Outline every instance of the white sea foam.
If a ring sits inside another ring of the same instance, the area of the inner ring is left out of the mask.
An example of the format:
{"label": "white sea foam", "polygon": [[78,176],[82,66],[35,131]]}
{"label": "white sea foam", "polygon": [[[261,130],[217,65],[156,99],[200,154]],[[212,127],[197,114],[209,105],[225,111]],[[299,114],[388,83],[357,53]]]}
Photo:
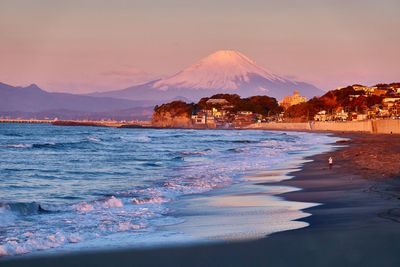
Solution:
{"label": "white sea foam", "polygon": [[53,142],[47,142],[45,143],[41,143],[27,144],[23,144],[7,145],[3,147],[12,148],[24,148],[41,147],[50,146],[54,146],[57,144]]}
{"label": "white sea foam", "polygon": [[81,240],[83,239],[79,236],[75,234],[71,234],[73,235],[69,236],[68,241],[71,243],[75,243],[83,241]]}
{"label": "white sea foam", "polygon": [[104,201],[97,202],[95,203],[101,204],[99,205],[103,208],[105,208],[122,207],[123,205],[121,201],[113,196],[112,197]]}
{"label": "white sea foam", "polygon": [[132,202],[138,205],[141,204],[148,204],[161,203],[168,202],[168,200],[160,197],[155,197],[157,198],[150,198],[142,199],[132,198]]}
{"label": "white sea foam", "polygon": [[12,148],[30,148],[33,146],[30,144],[18,144],[14,145],[7,145],[3,147]]}
{"label": "white sea foam", "polygon": [[91,203],[83,202],[73,205],[73,209],[77,210],[78,211],[86,211],[99,210],[112,208],[119,207],[123,207],[123,204],[121,200],[113,196],[109,197],[111,198],[100,200],[98,200]]}
{"label": "white sea foam", "polygon": [[46,235],[39,232],[37,233],[28,235],[26,238],[16,238],[12,240],[6,240],[7,242],[0,246],[0,255],[11,255],[24,254],[29,253],[34,251],[45,250],[53,248],[57,248],[67,243],[75,243],[84,240],[76,234],[72,234],[68,236],[65,235],[65,233],[57,232],[53,234]]}
{"label": "white sea foam", "polygon": [[94,210],[94,209],[93,205],[86,203],[87,202],[84,202],[74,205],[73,206],[74,209],[80,211],[89,211]]}
{"label": "white sea foam", "polygon": [[137,136],[137,141],[142,142],[150,142],[151,140],[152,139],[148,136],[143,135],[138,137]]}
{"label": "white sea foam", "polygon": [[86,138],[86,140],[96,142],[100,142],[101,140],[99,138],[95,137],[90,137]]}
{"label": "white sea foam", "polygon": [[183,151],[185,152],[181,152],[181,154],[186,155],[207,155],[207,153],[202,151],[191,151],[193,152],[187,151]]}

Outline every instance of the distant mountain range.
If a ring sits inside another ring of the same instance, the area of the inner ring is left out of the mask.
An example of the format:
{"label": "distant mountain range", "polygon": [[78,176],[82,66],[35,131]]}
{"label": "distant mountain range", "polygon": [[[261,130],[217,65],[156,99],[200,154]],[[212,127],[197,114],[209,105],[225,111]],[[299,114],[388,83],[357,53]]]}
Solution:
{"label": "distant mountain range", "polygon": [[282,77],[269,71],[239,52],[230,50],[222,50],[214,53],[203,59],[191,66],[169,77],[149,82],[145,84],[131,87],[121,90],[90,94],[94,96],[109,97],[136,100],[141,100],[156,99],[166,101],[172,98],[179,97],[187,98],[191,101],[196,101],[203,97],[209,96],[218,93],[236,93],[243,97],[258,95],[266,95],[274,97],[279,100],[288,95],[292,95],[294,91],[300,91],[301,95],[305,96],[309,98],[322,95],[325,92],[308,83],[290,80]]}
{"label": "distant mountain range", "polygon": [[151,118],[154,105],[169,102],[173,100],[182,100],[186,102],[197,102],[200,98],[219,93],[235,93],[243,97],[259,95],[268,95],[279,100],[288,95],[292,95],[293,91],[298,91],[307,98],[322,95],[323,91],[310,84],[286,79],[267,70],[239,52],[228,50],[222,50],[212,54],[193,65],[171,76],[121,90],[83,95],[64,93],[54,93],[45,91],[34,84],[26,87],[17,87],[0,83],[0,117],[42,118],[46,117],[64,119],[110,118],[118,120],[147,119]]}
{"label": "distant mountain range", "polygon": [[[129,120],[136,119],[147,119],[151,118],[152,108],[158,102],[154,101],[135,101],[123,99],[116,99],[108,97],[95,97],[62,93],[51,93],[43,90],[34,84],[26,87],[16,87],[2,83],[0,83],[0,116],[7,117],[35,118],[42,119],[46,117],[52,118],[57,117],[61,119],[86,119],[94,117],[98,119],[105,118],[109,118]],[[147,105],[147,109],[142,107]]]}

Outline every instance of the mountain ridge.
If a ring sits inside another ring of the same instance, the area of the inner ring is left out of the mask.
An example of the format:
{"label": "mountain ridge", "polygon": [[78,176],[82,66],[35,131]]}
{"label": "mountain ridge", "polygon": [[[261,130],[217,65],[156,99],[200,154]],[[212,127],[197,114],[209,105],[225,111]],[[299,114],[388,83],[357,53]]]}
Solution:
{"label": "mountain ridge", "polygon": [[116,113],[121,113],[121,117],[135,119],[135,117],[141,118],[146,117],[141,114],[142,111],[149,110],[148,106],[154,106],[157,102],[151,103],[140,101],[136,101],[124,99],[116,99],[108,97],[96,97],[63,93],[58,93],[48,92],[42,89],[35,84],[30,85],[25,87],[8,85],[0,82],[0,116],[11,117],[25,117],[29,118],[34,117],[45,117],[52,114],[56,117],[61,118],[71,117],[82,118],[87,118],[96,115],[105,118],[110,118],[111,115],[116,118]]}
{"label": "mountain ridge", "polygon": [[165,100],[173,98],[179,95],[194,101],[211,94],[218,93],[236,93],[244,97],[255,95],[266,95],[281,99],[286,95],[290,95],[295,91],[300,91],[301,94],[309,98],[325,93],[313,85],[305,82],[293,81],[278,75],[261,66],[251,59],[239,52],[231,50],[219,50],[188,67],[170,76],[140,85],[130,87],[120,90],[89,94],[95,96],[107,96],[117,98],[133,99],[138,100],[153,99],[156,97],[161,100]]}

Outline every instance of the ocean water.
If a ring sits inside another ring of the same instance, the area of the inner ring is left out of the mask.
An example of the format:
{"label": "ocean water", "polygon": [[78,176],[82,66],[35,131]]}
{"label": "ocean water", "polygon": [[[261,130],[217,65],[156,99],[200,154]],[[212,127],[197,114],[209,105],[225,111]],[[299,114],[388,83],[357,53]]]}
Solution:
{"label": "ocean water", "polygon": [[[2,124],[0,130],[0,256],[33,253],[50,253],[62,250],[73,251],[82,249],[174,244],[198,241],[207,242],[207,238],[203,238],[190,233],[190,228],[196,228],[196,222],[173,211],[191,198],[193,209],[201,209],[201,203],[194,204],[196,200],[222,189],[246,190],[249,180],[243,178],[250,174],[282,168],[296,162],[307,156],[331,149],[329,145],[335,138],[325,134],[290,132],[274,132],[258,130],[238,131],[234,130],[126,129],[87,127],[73,127],[31,124]],[[275,204],[267,205],[268,224],[277,225],[293,220],[290,216],[275,216],[277,208],[283,209],[279,198],[274,198]],[[167,227],[185,225],[187,231]],[[230,206],[226,198],[219,198],[218,202]],[[191,205],[185,205],[187,213]],[[231,228],[232,234],[237,230]]]}

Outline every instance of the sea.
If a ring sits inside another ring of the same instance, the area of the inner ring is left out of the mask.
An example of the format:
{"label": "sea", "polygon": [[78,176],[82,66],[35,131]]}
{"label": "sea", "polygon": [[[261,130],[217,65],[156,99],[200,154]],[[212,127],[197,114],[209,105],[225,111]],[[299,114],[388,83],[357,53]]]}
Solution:
{"label": "sea", "polygon": [[299,219],[310,215],[304,209],[321,203],[304,203],[287,201],[281,194],[302,189],[276,185],[279,181],[292,178],[290,172],[299,168],[305,161],[305,157],[332,150],[336,137],[320,133],[288,132],[257,130],[204,130],[182,129],[125,129],[102,127],[87,127],[55,126],[48,124],[28,124],[0,123],[0,256],[11,256],[47,254],[87,250],[184,245],[212,242],[224,242],[263,238],[269,234],[309,226]]}

